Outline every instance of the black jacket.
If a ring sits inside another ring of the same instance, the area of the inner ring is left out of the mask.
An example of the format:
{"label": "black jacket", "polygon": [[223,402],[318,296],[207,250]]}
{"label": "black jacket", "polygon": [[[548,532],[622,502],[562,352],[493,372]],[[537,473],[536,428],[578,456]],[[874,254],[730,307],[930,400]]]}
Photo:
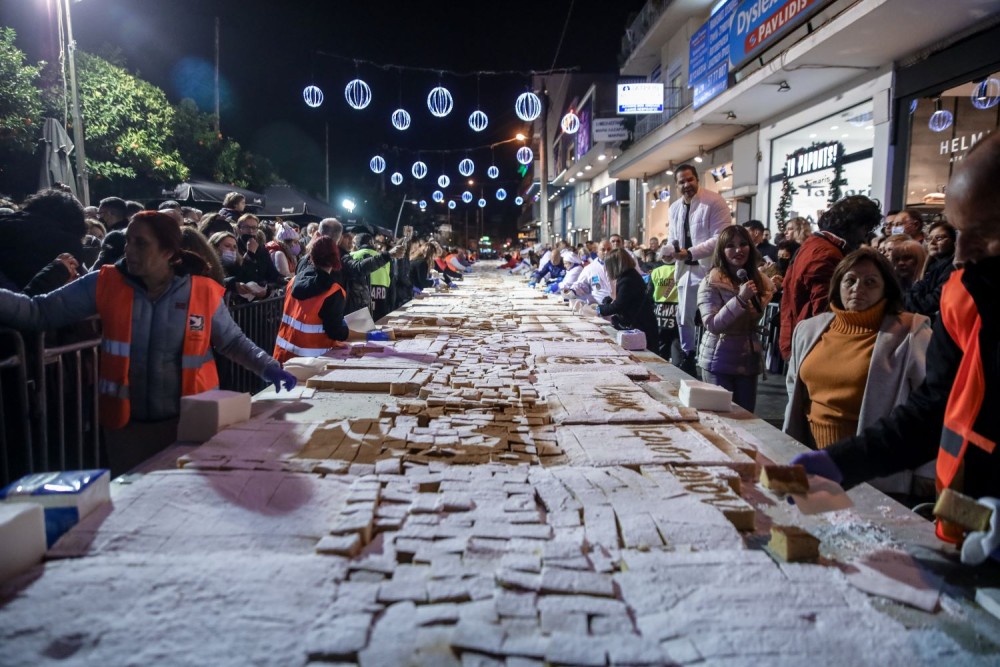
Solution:
{"label": "black jacket", "polygon": [[269,252],[263,244],[259,243],[256,252],[252,253],[248,252],[246,243],[241,237],[238,241],[238,252],[242,255],[243,261],[236,273],[239,283],[255,282],[262,286],[283,284],[285,280],[275,267]]}
{"label": "black jacket", "polygon": [[777,255],[777,246],[767,241],[764,241],[757,245],[757,249],[761,256],[769,258],[772,262],[777,263],[778,258]]}
{"label": "black jacket", "polygon": [[954,270],[954,254],[935,258],[927,265],[923,278],[912,285],[904,294],[904,306],[907,311],[934,317],[939,310],[941,294],[944,285]]}
{"label": "black jacket", "polygon": [[391,290],[394,296],[391,311],[412,300],[413,296],[413,283],[411,277],[409,254],[409,245],[407,245],[404,255],[399,260],[393,260],[393,270],[391,284]]}
{"label": "black jacket", "polygon": [[[915,468],[936,458],[941,438],[946,405],[963,355],[962,351],[950,336],[939,318],[935,323],[927,354],[927,372],[925,382],[901,405],[859,435],[837,443],[826,449],[843,474],[845,489],[875,477]],[[1000,441],[1000,353],[1000,309],[996,296],[1000,288],[1000,256],[967,265],[962,281],[972,296],[982,320],[982,326],[979,337],[986,389],[983,403],[974,423],[975,431],[994,442]],[[975,446],[970,446],[965,457],[965,475],[963,493],[975,497],[1000,496],[1000,446],[992,455]]]}
{"label": "black jacket", "polygon": [[[292,288],[292,297],[299,300],[304,300],[325,294],[338,280],[339,272],[326,272],[318,269],[308,262],[296,275]],[[325,333],[331,339],[341,341],[346,340],[349,334],[349,330],[344,320],[345,311],[347,300],[339,290],[325,299],[319,313]]]}
{"label": "black jacket", "polygon": [[638,329],[644,332],[647,342],[647,349],[655,350],[658,342],[658,330],[654,313],[652,299],[647,290],[645,282],[637,270],[631,269],[622,274],[616,281],[615,299],[609,303],[600,305],[598,311],[603,316],[613,316],[612,320],[618,329]]}
{"label": "black jacket", "polygon": [[351,258],[350,252],[341,251],[342,272],[341,281],[348,294],[347,313],[354,312],[363,307],[369,307],[371,302],[371,294],[369,278],[369,274],[380,268],[391,260],[389,253],[385,252],[360,259]]}
{"label": "black jacket", "polygon": [[0,267],[8,279],[21,291],[45,267],[61,253],[69,253],[79,260],[82,256],[82,239],[87,229],[81,225],[80,229],[72,229],[56,220],[51,220],[24,211],[0,217],[0,235],[5,240],[0,246]]}
{"label": "black jacket", "polygon": [[422,290],[433,287],[434,283],[429,274],[429,269],[428,262],[424,260],[419,261],[411,264],[410,273],[410,278],[412,286]]}

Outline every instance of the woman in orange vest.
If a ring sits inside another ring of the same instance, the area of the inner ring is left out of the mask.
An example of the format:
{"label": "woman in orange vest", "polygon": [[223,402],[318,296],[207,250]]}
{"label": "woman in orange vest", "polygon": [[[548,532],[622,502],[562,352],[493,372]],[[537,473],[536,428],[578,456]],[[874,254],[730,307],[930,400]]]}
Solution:
{"label": "woman in orange vest", "polygon": [[171,218],[159,212],[145,211],[134,215],[126,231],[125,257],[48,294],[32,298],[0,290],[0,324],[26,329],[53,329],[99,314],[103,328],[98,385],[101,424],[106,430],[109,457],[113,473],[124,472],[176,439],[176,427],[181,397],[217,388],[219,383],[212,348],[276,385],[292,389],[297,380],[247,338],[232,319],[223,301],[224,287],[207,277],[208,267],[202,258],[181,249],[181,229]]}
{"label": "woman in orange vest", "polygon": [[329,237],[321,236],[312,243],[309,256],[310,263],[294,277],[286,292],[282,322],[277,335],[273,357],[283,363],[294,357],[318,357],[348,337],[349,330],[344,320],[344,313],[346,305],[346,291],[338,280],[342,268],[336,242]]}

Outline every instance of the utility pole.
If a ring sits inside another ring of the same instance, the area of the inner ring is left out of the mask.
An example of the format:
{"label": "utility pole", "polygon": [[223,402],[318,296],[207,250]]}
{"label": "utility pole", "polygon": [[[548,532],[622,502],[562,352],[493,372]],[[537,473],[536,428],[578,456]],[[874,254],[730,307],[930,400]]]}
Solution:
{"label": "utility pole", "polygon": [[79,196],[84,206],[90,206],[89,183],[86,161],[83,128],[80,106],[75,63],[75,57],[76,43],[73,37],[71,17],[71,0],[64,0],[64,9],[66,17],[68,52],[72,97],[72,105],[75,149],[77,172],[76,176]]}
{"label": "utility pole", "polygon": [[220,20],[218,16],[215,17],[215,29],[214,52],[215,59],[214,80],[214,129],[217,136],[221,131],[220,96]]}
{"label": "utility pole", "polygon": [[547,143],[548,139],[547,130],[548,98],[545,81],[543,78],[539,97],[542,103],[541,120],[541,141],[539,147],[539,160],[541,173],[540,178],[540,197],[539,201],[541,210],[541,230],[539,236],[540,241],[549,240],[549,199],[548,176],[548,150]]}
{"label": "utility pole", "polygon": [[329,151],[329,124],[327,120],[325,124],[325,186],[326,202],[330,204],[330,174]]}

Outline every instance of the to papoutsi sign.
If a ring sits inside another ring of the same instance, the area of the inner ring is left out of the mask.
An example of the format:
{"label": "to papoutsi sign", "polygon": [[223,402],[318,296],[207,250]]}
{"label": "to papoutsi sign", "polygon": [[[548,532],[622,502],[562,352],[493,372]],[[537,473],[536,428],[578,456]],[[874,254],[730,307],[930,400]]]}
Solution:
{"label": "to papoutsi sign", "polygon": [[730,61],[734,69],[738,67],[791,30],[804,22],[833,0],[744,0],[739,6],[733,19],[730,34]]}

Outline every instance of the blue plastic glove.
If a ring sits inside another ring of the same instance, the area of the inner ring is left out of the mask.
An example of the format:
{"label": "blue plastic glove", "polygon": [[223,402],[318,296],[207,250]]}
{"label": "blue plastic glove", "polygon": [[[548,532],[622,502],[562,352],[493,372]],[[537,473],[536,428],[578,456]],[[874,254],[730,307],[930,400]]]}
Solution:
{"label": "blue plastic glove", "polygon": [[843,474],[827,452],[823,450],[804,452],[791,460],[791,465],[802,465],[808,474],[817,475],[831,480],[839,484],[843,482]]}
{"label": "blue plastic glove", "polygon": [[276,392],[280,392],[282,383],[287,391],[294,389],[297,383],[297,378],[293,375],[287,372],[280,367],[274,367],[268,369],[264,374],[264,379],[273,384]]}
{"label": "blue plastic glove", "polygon": [[537,282],[533,280],[528,282],[528,286],[532,288],[534,288],[537,284]]}
{"label": "blue plastic glove", "polygon": [[559,283],[552,283],[546,287],[546,293],[553,294],[557,293],[559,290]]}

